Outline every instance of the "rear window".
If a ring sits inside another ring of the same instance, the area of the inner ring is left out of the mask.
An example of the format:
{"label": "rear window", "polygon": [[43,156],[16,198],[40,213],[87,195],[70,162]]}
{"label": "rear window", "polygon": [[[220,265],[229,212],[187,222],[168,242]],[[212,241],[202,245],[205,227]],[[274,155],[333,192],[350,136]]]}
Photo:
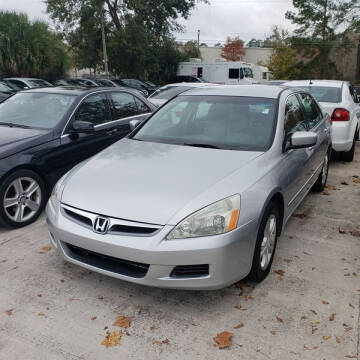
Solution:
{"label": "rear window", "polygon": [[161,88],[156,91],[150,98],[157,99],[162,99],[167,100],[172,98],[181,93],[182,93],[187,90],[191,89],[192,88],[188,86],[168,86],[170,87]]}
{"label": "rear window", "polygon": [[339,103],[342,101],[341,88],[334,87],[312,86],[302,86],[298,88],[301,88],[307,91],[319,102]]}

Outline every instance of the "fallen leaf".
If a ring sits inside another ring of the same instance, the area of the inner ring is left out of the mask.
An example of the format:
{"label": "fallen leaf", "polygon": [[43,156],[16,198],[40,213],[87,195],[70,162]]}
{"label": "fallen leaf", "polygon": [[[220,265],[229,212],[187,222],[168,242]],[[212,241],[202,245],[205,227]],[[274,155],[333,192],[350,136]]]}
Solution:
{"label": "fallen leaf", "polygon": [[273,271],[280,276],[284,276],[284,273],[286,273],[282,270],[281,269]]}
{"label": "fallen leaf", "polygon": [[162,342],[158,341],[154,341],[154,344],[160,346],[162,345]]}
{"label": "fallen leaf", "polygon": [[220,350],[228,347],[232,344],[231,340],[233,336],[233,333],[231,332],[225,331],[220,333],[215,337],[213,339],[218,345]]}
{"label": "fallen leaf", "polygon": [[279,323],[283,323],[283,319],[278,316],[276,316],[276,318]]}
{"label": "fallen leaf", "polygon": [[358,175],[354,175],[351,177],[355,178],[359,178],[359,176]]}
{"label": "fallen leaf", "polygon": [[340,227],[338,229],[340,234],[347,234],[347,232],[344,228]]}
{"label": "fallen leaf", "polygon": [[164,344],[169,344],[170,343],[169,339],[166,338],[166,339],[161,342]]}
{"label": "fallen leaf", "polygon": [[246,282],[242,281],[237,282],[235,285],[237,288],[243,289],[245,287],[249,287],[249,286]]}
{"label": "fallen leaf", "polygon": [[357,277],[357,273],[355,272],[353,272],[352,275],[356,277]]}
{"label": "fallen leaf", "polygon": [[4,263],[8,261],[8,259],[4,259],[0,261],[0,263]]}
{"label": "fallen leaf", "polygon": [[15,309],[9,309],[4,312],[6,312],[8,316],[12,316],[13,314],[13,310]]}
{"label": "fallen leaf", "polygon": [[352,181],[355,183],[360,183],[360,178],[357,178]]}
{"label": "fallen leaf", "polygon": [[42,312],[40,312],[36,315],[41,316],[43,316],[46,315]]}
{"label": "fallen leaf", "polygon": [[306,316],[302,316],[301,319],[302,320],[306,320],[308,318]]}
{"label": "fallen leaf", "polygon": [[129,317],[122,316],[118,316],[113,324],[113,326],[117,326],[125,328],[127,328],[131,326],[131,318]]}
{"label": "fallen leaf", "polygon": [[357,355],[346,355],[343,357],[348,358],[356,359],[357,357]]}
{"label": "fallen leaf", "polygon": [[50,246],[45,246],[41,248],[41,251],[49,251],[53,248]]}
{"label": "fallen leaf", "polygon": [[108,348],[109,347],[120,345],[120,341],[123,334],[122,331],[118,332],[114,331],[112,332],[108,332],[105,337],[105,338],[101,343],[101,345],[103,345]]}
{"label": "fallen leaf", "polygon": [[39,297],[42,297],[42,294],[40,293],[36,295]]}
{"label": "fallen leaf", "polygon": [[322,304],[326,304],[325,305],[329,304],[329,302],[325,300],[322,300]]}
{"label": "fallen leaf", "polygon": [[303,213],[296,213],[298,214],[293,214],[292,216],[300,219],[304,219],[308,217],[309,216]]}
{"label": "fallen leaf", "polygon": [[355,306],[353,304],[349,303],[349,306],[354,309],[355,309]]}
{"label": "fallen leaf", "polygon": [[354,230],[355,231],[351,231],[350,234],[355,237],[360,237],[360,231]]}
{"label": "fallen leaf", "polygon": [[331,185],[327,185],[326,188],[329,190],[340,190],[340,188],[336,186]]}
{"label": "fallen leaf", "polygon": [[272,335],[276,335],[276,331],[272,330],[270,330],[270,332]]}
{"label": "fallen leaf", "polygon": [[127,336],[131,336],[131,334],[127,331],[125,331],[125,333]]}
{"label": "fallen leaf", "polygon": [[318,329],[315,325],[312,325],[312,334],[314,334]]}
{"label": "fallen leaf", "polygon": [[347,182],[343,181],[342,183],[341,181],[341,185],[349,185]]}
{"label": "fallen leaf", "polygon": [[63,279],[61,279],[60,282],[63,283],[66,281]]}
{"label": "fallen leaf", "polygon": [[317,315],[317,312],[314,310],[309,310],[315,315]]}
{"label": "fallen leaf", "polygon": [[288,263],[292,262],[294,260],[287,258],[285,258],[284,261]]}
{"label": "fallen leaf", "polygon": [[335,317],[336,314],[334,313],[332,313],[329,318],[329,321],[334,321]]}
{"label": "fallen leaf", "polygon": [[345,273],[344,276],[350,276],[350,273]]}
{"label": "fallen leaf", "polygon": [[92,321],[97,319],[96,315],[95,317],[94,315],[91,319]]}
{"label": "fallen leaf", "polygon": [[254,298],[250,295],[245,295],[245,301],[247,301],[252,299]]}
{"label": "fallen leaf", "polygon": [[241,305],[237,305],[233,307],[239,310],[241,310],[242,306]]}
{"label": "fallen leaf", "polygon": [[323,336],[323,339],[326,340],[330,339],[332,337],[330,336]]}
{"label": "fallen leaf", "polygon": [[318,320],[312,320],[309,322],[313,325],[316,325],[320,323]]}
{"label": "fallen leaf", "polygon": [[327,191],[325,190],[321,193],[324,195],[330,196],[329,195],[331,194]]}
{"label": "fallen leaf", "polygon": [[[151,331],[154,331],[156,328],[155,324],[154,326],[153,324],[150,328]],[[193,323],[192,325],[194,325]]]}
{"label": "fallen leaf", "polygon": [[317,267],[312,267],[311,269],[313,272],[316,268]]}
{"label": "fallen leaf", "polygon": [[245,326],[243,325],[245,324],[241,323],[234,327],[235,329],[239,329]]}
{"label": "fallen leaf", "polygon": [[336,337],[336,341],[337,343],[341,343],[341,339],[338,337]]}

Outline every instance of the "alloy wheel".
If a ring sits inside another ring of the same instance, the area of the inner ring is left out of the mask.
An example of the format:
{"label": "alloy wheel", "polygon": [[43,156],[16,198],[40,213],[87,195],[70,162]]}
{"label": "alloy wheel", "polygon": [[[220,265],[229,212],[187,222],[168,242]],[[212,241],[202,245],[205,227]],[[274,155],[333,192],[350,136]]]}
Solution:
{"label": "alloy wheel", "polygon": [[277,230],[276,217],[274,214],[271,214],[268,219],[264,230],[264,234],[263,239],[261,244],[260,255],[260,265],[262,270],[266,270],[270,263],[272,258],[276,241]]}
{"label": "alloy wheel", "polygon": [[41,206],[42,196],[41,189],[37,181],[29,177],[19,177],[12,181],[6,189],[3,204],[6,216],[11,220],[18,223],[22,223],[28,221],[37,214]]}

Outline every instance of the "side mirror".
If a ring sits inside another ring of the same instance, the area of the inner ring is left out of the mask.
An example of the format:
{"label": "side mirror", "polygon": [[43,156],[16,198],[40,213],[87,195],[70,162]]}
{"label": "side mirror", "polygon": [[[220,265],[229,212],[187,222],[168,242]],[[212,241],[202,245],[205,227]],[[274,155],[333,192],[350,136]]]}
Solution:
{"label": "side mirror", "polygon": [[86,121],[74,121],[74,123],[72,125],[72,130],[77,133],[92,133],[95,131],[93,123]]}
{"label": "side mirror", "polygon": [[137,127],[144,121],[141,120],[131,120],[129,123],[131,131],[132,131]]}
{"label": "side mirror", "polygon": [[291,134],[286,143],[286,145],[285,150],[307,148],[316,145],[318,137],[318,135],[313,132],[299,131],[292,134]]}

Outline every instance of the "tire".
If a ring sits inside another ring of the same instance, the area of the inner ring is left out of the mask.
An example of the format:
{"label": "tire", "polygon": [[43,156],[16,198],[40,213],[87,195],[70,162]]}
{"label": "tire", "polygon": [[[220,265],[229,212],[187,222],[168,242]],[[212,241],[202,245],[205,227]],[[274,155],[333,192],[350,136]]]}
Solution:
{"label": "tire", "polygon": [[312,188],[312,191],[317,192],[322,192],[324,189],[325,188],[328,176],[329,166],[329,161],[330,159],[329,152],[327,152],[326,157],[325,155],[323,166],[318,178]]}
{"label": "tire", "polygon": [[44,182],[38,174],[30,170],[21,169],[12,173],[4,180],[0,186],[0,223],[6,227],[15,228],[19,228],[33,223],[40,215],[46,203],[46,190]]}
{"label": "tire", "polygon": [[[273,261],[278,237],[280,224],[280,220],[279,209],[276,203],[271,202],[266,209],[262,219],[260,225],[256,242],[252,266],[250,273],[248,277],[251,281],[260,282],[264,280],[271,270],[271,266]],[[264,250],[264,242],[269,240],[273,240],[269,243],[266,244],[270,246],[266,248],[271,252]],[[274,220],[275,222],[275,228],[271,227]],[[271,236],[269,237],[265,235],[270,232]]]}
{"label": "tire", "polygon": [[346,162],[350,162],[353,161],[355,152],[356,140],[358,136],[357,137],[357,133],[355,133],[351,149],[347,152],[342,152],[341,155],[341,160]]}

